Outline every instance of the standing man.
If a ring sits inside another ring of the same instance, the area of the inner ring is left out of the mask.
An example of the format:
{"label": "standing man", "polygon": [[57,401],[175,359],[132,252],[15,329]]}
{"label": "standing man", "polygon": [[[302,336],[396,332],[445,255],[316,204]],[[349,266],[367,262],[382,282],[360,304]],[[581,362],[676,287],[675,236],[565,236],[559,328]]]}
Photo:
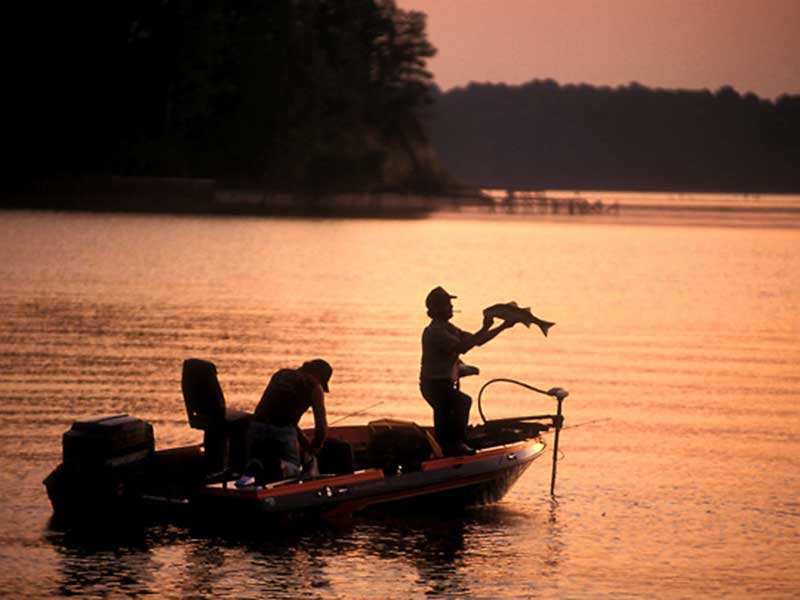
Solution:
{"label": "standing man", "polygon": [[482,345],[496,337],[500,332],[514,325],[506,321],[492,330],[493,317],[485,315],[482,328],[474,333],[465,332],[449,322],[453,315],[452,299],[457,298],[439,286],[430,291],[426,298],[427,314],[432,320],[422,333],[422,350],[420,386],[423,397],[433,409],[435,436],[447,455],[474,454],[475,450],[466,444],[471,398],[458,389],[458,372],[459,356],[476,346]]}
{"label": "standing man", "polygon": [[[281,369],[272,376],[255,411],[249,434],[249,446],[251,458],[244,475],[237,484],[250,485],[258,480],[265,480],[296,476],[301,472],[304,461],[301,456],[301,449],[308,458],[315,456],[325,441],[328,428],[323,394],[329,391],[328,384],[332,374],[332,367],[325,360],[315,359],[305,362],[299,369]],[[309,407],[314,411],[314,435],[310,441],[298,427],[299,420]]]}

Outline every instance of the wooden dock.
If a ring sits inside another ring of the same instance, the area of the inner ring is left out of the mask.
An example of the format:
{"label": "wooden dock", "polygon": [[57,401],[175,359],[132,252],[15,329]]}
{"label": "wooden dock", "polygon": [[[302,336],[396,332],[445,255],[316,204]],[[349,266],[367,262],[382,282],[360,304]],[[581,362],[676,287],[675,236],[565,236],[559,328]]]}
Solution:
{"label": "wooden dock", "polygon": [[464,193],[452,193],[436,200],[436,204],[439,209],[454,210],[485,211],[491,213],[538,215],[590,215],[619,214],[620,206],[618,202],[609,204],[599,200],[590,200],[577,193],[573,195],[554,195],[539,191],[494,190],[480,192]]}

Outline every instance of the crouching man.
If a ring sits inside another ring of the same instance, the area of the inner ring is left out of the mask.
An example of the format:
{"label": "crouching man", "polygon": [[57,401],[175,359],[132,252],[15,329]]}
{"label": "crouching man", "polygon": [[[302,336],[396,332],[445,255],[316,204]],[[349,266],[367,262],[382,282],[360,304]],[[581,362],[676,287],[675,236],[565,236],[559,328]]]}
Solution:
{"label": "crouching man", "polygon": [[[299,369],[282,369],[273,374],[254,413],[254,420],[248,431],[249,461],[244,474],[237,482],[238,487],[296,476],[303,472],[313,472],[314,459],[325,441],[328,429],[324,399],[324,394],[329,391],[328,384],[332,374],[332,368],[329,363],[321,359],[307,361]],[[314,437],[310,441],[298,427],[299,421],[310,406],[314,416]]]}

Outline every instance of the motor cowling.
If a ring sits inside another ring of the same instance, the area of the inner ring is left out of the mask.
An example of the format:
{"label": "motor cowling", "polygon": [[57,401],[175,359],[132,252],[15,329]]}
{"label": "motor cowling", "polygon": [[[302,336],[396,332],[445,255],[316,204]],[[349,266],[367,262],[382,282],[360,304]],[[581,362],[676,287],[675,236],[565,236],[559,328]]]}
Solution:
{"label": "motor cowling", "polygon": [[154,438],[152,425],[138,418],[126,415],[114,415],[76,421],[62,437],[63,455],[62,463],[44,480],[55,514],[62,517],[85,517],[94,518],[102,514],[131,506],[136,502],[139,487],[154,451]]}

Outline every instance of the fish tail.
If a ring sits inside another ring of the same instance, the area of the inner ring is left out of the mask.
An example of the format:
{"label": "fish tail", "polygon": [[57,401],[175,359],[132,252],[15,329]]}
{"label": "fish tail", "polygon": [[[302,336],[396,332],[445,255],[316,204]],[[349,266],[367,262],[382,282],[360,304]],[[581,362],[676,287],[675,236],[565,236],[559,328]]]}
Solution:
{"label": "fish tail", "polygon": [[540,328],[544,336],[547,337],[549,329],[556,324],[554,322],[540,321],[537,324]]}

